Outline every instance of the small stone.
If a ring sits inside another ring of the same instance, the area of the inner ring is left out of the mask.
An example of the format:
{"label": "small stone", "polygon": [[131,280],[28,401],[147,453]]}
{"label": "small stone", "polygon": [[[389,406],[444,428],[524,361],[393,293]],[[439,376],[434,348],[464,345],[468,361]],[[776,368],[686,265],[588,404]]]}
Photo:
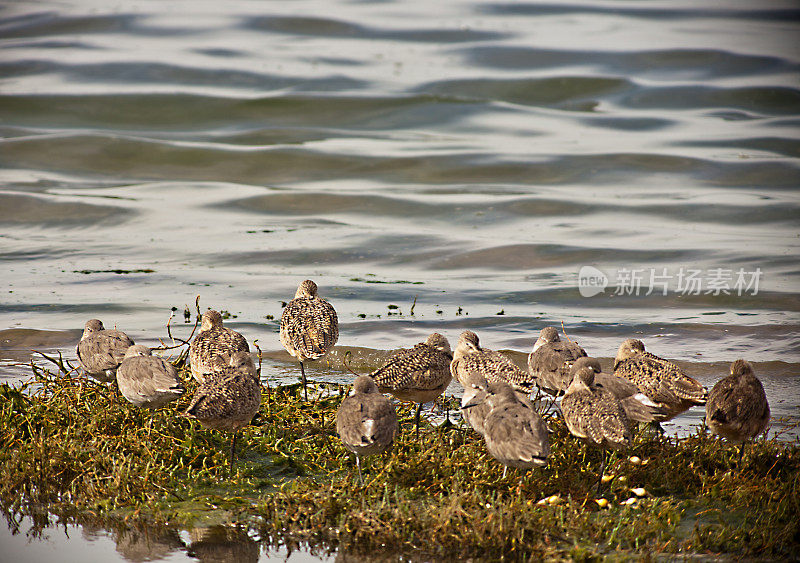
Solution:
{"label": "small stone", "polygon": [[599,499],[595,499],[595,501],[599,506],[601,508],[607,508],[609,505],[608,499],[600,498]]}
{"label": "small stone", "polygon": [[633,456],[629,458],[630,463],[634,465],[641,465],[642,463],[642,459],[637,456]]}
{"label": "small stone", "polygon": [[633,493],[638,497],[643,497],[647,495],[647,491],[643,488],[639,487],[640,488],[634,488],[630,489],[632,493]]}
{"label": "small stone", "polygon": [[613,480],[615,476],[613,475],[604,475],[601,477],[601,481],[604,485],[605,484]]}

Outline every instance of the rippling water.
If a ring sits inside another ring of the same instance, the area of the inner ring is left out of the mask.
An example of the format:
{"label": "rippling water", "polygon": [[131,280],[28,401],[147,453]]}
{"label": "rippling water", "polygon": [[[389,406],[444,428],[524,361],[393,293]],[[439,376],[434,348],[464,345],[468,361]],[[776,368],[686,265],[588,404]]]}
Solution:
{"label": "rippling water", "polygon": [[[313,278],[339,311],[341,350],[354,349],[358,366],[372,367],[391,349],[411,345],[437,329],[454,343],[462,329],[474,329],[487,347],[527,352],[543,325],[561,325],[593,355],[609,359],[624,338],[638,336],[654,352],[677,360],[706,384],[713,384],[737,357],[752,360],[767,389],[775,417],[796,416],[800,401],[799,162],[800,152],[800,10],[794,2],[587,2],[547,3],[441,2],[96,2],[10,2],[0,7],[0,254],[5,285],[0,315],[0,379],[24,378],[31,348],[72,354],[85,319],[98,317],[146,344],[161,338],[172,307],[211,307],[231,312],[230,324],[267,352],[263,375],[273,381],[295,381],[297,369],[279,349],[276,320],[301,279]],[[337,354],[313,376],[347,381]],[[589,298],[583,266],[607,287]],[[676,425],[687,429],[702,415],[691,411]],[[174,333],[186,337],[190,329],[175,319]]]}

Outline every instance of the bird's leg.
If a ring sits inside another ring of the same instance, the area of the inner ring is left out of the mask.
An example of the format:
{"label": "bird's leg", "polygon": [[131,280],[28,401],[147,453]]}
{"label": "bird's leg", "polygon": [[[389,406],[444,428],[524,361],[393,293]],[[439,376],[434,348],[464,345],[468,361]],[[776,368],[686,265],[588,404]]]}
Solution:
{"label": "bird's leg", "polygon": [[504,470],[503,473],[502,478],[505,479],[507,472],[508,466],[504,466]]}
{"label": "bird's leg", "polygon": [[304,399],[307,403],[308,399],[307,394],[307,389],[306,384],[307,386],[306,377],[304,371],[304,366],[302,361],[300,362],[301,372],[301,380],[303,385],[304,395]]}
{"label": "bird's leg", "polygon": [[233,466],[234,460],[236,443],[237,439],[237,433],[238,432],[234,431],[231,443],[229,459],[231,466]]}
{"label": "bird's leg", "polygon": [[739,447],[739,457],[737,465],[737,467],[741,472],[743,456],[745,447],[745,442],[742,442]]}
{"label": "bird's leg", "polygon": [[602,448],[602,459],[599,478],[594,488],[595,492],[598,490],[602,482],[603,477],[606,464],[606,450]]}
{"label": "bird's leg", "polygon": [[416,410],[415,418],[416,438],[419,439],[419,434],[420,418],[422,406],[423,406],[422,403],[419,403]]}
{"label": "bird's leg", "polygon": [[356,462],[359,475],[359,479],[362,486],[364,482],[363,479],[362,471],[361,470],[360,457],[357,453],[356,456]]}

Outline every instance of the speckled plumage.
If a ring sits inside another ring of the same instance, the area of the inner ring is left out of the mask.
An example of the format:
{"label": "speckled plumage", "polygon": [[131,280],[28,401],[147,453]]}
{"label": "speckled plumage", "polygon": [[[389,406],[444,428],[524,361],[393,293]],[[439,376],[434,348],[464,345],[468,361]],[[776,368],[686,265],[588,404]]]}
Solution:
{"label": "speckled plumage", "polygon": [[318,287],[312,280],[305,280],[299,284],[294,298],[285,307],[282,314],[280,324],[280,341],[283,347],[300,362],[302,383],[306,394],[306,381],[303,363],[308,360],[315,360],[320,358],[324,355],[336,344],[339,335],[337,314],[332,305],[318,296]]}
{"label": "speckled plumage", "polygon": [[447,339],[439,333],[432,333],[424,342],[417,344],[412,349],[402,349],[393,354],[383,366],[370,374],[382,393],[390,393],[400,400],[422,403],[432,401],[442,393],[451,380],[450,365],[452,355]]}
{"label": "speckled plumage", "polygon": [[[189,358],[192,376],[199,382],[203,384],[207,374],[214,372],[217,364],[215,357],[219,356],[228,361],[235,352],[242,352],[249,353],[249,346],[245,338],[239,333],[229,328],[223,326],[222,314],[214,310],[208,310],[202,315],[200,331],[190,345]],[[222,364],[227,367],[227,361]]]}
{"label": "speckled plumage", "polygon": [[697,381],[685,374],[676,364],[645,351],[644,345],[640,340],[628,339],[620,346],[614,365],[614,375],[624,378],[632,382],[653,402],[662,404],[668,411],[664,420],[671,419],[694,405],[704,405],[706,401],[706,389]]}
{"label": "speckled plumage", "polygon": [[232,462],[234,455],[237,431],[248,424],[259,410],[261,401],[261,385],[252,358],[248,352],[238,351],[233,353],[229,360],[221,356],[215,356],[213,370],[207,374],[204,382],[199,385],[189,406],[182,416],[195,419],[206,428],[225,431],[233,433],[230,456]]}
{"label": "speckled plumage", "polygon": [[397,416],[394,408],[379,391],[372,378],[363,374],[355,379],[352,394],[344,399],[337,410],[336,423],[337,432],[345,447],[356,455],[357,467],[361,475],[360,457],[380,453],[392,446],[398,427]]}
{"label": "speckled plumage", "polygon": [[709,393],[706,409],[706,424],[712,432],[734,443],[740,443],[756,437],[766,429],[770,419],[770,409],[763,386],[754,373],[751,364],[741,359],[732,363],[729,375],[717,382]]}
{"label": "speckled plumage", "polygon": [[560,406],[567,427],[573,435],[600,446],[620,449],[629,447],[632,440],[629,420],[621,404],[611,392],[594,385],[595,371],[589,362],[583,362],[573,367],[573,379],[566,391]]}
{"label": "speckled plumage", "polygon": [[[500,381],[489,381],[483,399],[489,404],[490,410],[483,423],[483,434],[487,449],[491,455],[505,466],[504,473],[505,477],[507,467],[526,469],[533,467],[546,465],[550,450],[548,431],[546,426],[539,415],[528,401],[521,400],[507,383]],[[481,402],[480,392],[472,401],[463,406],[469,409]]]}
{"label": "speckled plumage", "polygon": [[160,357],[152,356],[151,349],[141,344],[129,347],[122,362],[117,370],[116,377],[119,389],[124,397],[135,406],[145,408],[158,408],[180,397],[184,392],[184,387],[178,376],[176,368],[169,362]]}
{"label": "speckled plumage", "polygon": [[586,367],[594,371],[594,381],[593,386],[609,392],[619,401],[626,415],[630,421],[646,423],[656,422],[664,420],[668,413],[668,409],[664,405],[654,402],[641,392],[635,384],[628,380],[614,375],[603,373],[600,363],[596,358],[585,357],[577,359],[574,364],[572,372],[573,377],[576,370]]}
{"label": "speckled plumage", "polygon": [[507,383],[516,391],[527,395],[535,389],[535,382],[529,374],[519,368],[508,358],[499,352],[480,347],[478,337],[473,331],[464,331],[460,336],[450,367],[452,375],[464,386],[470,372],[477,371],[489,382],[498,381],[503,381]]}
{"label": "speckled plumage", "polygon": [[134,345],[134,341],[123,332],[115,330],[106,330],[99,319],[92,319],[86,322],[84,331],[76,349],[78,359],[86,374],[102,382],[109,383],[115,380],[116,370],[124,358],[125,354],[129,347]]}
{"label": "speckled plumage", "polygon": [[557,330],[553,327],[545,327],[541,332],[528,358],[528,369],[530,374],[541,388],[548,393],[555,396],[563,393],[571,382],[571,372],[574,362],[579,358],[587,356],[586,352],[577,343],[569,341],[565,342],[560,340]]}
{"label": "speckled plumage", "polygon": [[383,366],[370,374],[381,393],[391,394],[399,400],[418,403],[415,419],[416,428],[419,433],[419,419],[422,405],[435,399],[444,392],[452,379],[450,368],[452,357],[449,343],[445,337],[438,333],[432,333],[426,340],[410,349],[404,349],[393,354]]}

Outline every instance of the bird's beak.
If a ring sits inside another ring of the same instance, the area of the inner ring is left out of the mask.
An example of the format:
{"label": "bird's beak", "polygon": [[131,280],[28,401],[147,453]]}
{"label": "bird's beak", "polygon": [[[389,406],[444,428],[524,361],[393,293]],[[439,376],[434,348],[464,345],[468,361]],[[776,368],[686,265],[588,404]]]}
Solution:
{"label": "bird's beak", "polygon": [[478,405],[484,402],[488,395],[486,391],[482,389],[470,387],[465,390],[461,403],[462,409],[467,409]]}

